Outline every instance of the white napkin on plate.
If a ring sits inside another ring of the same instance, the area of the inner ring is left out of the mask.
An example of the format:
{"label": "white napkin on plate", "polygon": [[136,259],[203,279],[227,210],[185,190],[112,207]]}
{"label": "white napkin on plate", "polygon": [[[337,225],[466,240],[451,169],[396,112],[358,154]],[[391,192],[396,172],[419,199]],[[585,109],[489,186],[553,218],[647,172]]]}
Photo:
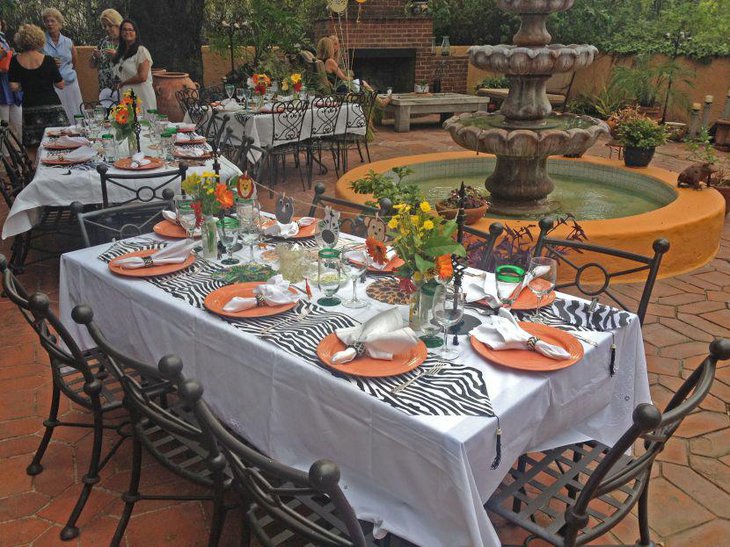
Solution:
{"label": "white napkin on plate", "polygon": [[242,106],[234,99],[230,99],[230,101],[227,99],[221,102],[222,107],[223,105],[223,110],[226,111],[234,111],[241,110]]}
{"label": "white napkin on plate", "polygon": [[144,152],[136,152],[132,157],[132,161],[130,165],[133,168],[138,168],[145,165],[149,164],[151,161],[145,157]]}
{"label": "white napkin on plate", "polygon": [[341,364],[349,362],[357,357],[357,351],[353,344],[362,343],[366,354],[375,359],[392,360],[393,355],[405,352],[419,343],[419,339],[413,330],[409,327],[403,327],[403,321],[399,310],[395,307],[378,314],[359,326],[347,328],[336,329],[335,333],[341,342],[348,346],[345,350],[335,353],[332,357],[333,364]]}
{"label": "white napkin on plate", "polygon": [[70,147],[85,146],[89,145],[90,141],[84,137],[79,136],[75,136],[61,135],[53,144],[60,146],[66,146]]}
{"label": "white napkin on plate", "polygon": [[91,160],[97,156],[97,152],[92,148],[88,146],[82,146],[66,154],[64,154],[64,158],[67,160],[77,161],[81,162]]}
{"label": "white napkin on plate", "polygon": [[528,289],[530,283],[534,278],[539,277],[545,274],[550,270],[549,266],[536,266],[533,270],[529,270],[525,275],[523,279],[522,283],[515,288],[517,295],[514,300],[516,300],[522,292],[524,290]]}
{"label": "white napkin on plate", "polygon": [[[167,264],[178,264],[186,261],[196,243],[192,240],[186,239],[181,241],[171,244],[151,255],[152,263],[151,265],[155,266]],[[142,257],[129,257],[116,261],[116,264],[121,266],[126,269],[136,269],[145,267],[146,265]]]}
{"label": "white napkin on plate", "polygon": [[162,217],[166,220],[175,224],[179,224],[178,220],[177,215],[174,211],[166,210],[162,210],[161,213]]}
{"label": "white napkin on plate", "polygon": [[195,158],[204,156],[206,153],[203,149],[197,148],[186,148],[184,149],[179,147],[175,147],[174,154],[180,157],[188,157]]}
{"label": "white napkin on plate", "polygon": [[287,224],[282,224],[277,221],[263,229],[264,234],[270,236],[286,238],[290,238],[296,236],[299,232],[299,224],[296,222],[291,222]]}
{"label": "white napkin on plate", "polygon": [[196,125],[192,123],[186,123],[180,122],[178,123],[169,123],[169,126],[174,127],[176,127],[179,131],[186,132],[191,132],[195,130],[196,129]]}
{"label": "white napkin on plate", "polygon": [[[299,299],[299,295],[292,293],[289,289],[289,281],[284,280],[282,275],[278,274],[269,279],[267,283],[257,286],[254,290],[254,295],[261,295],[264,301],[266,306],[278,306],[295,302]],[[223,311],[230,312],[236,312],[248,310],[257,306],[257,300],[255,296],[253,297],[234,297],[222,307]]]}
{"label": "white napkin on plate", "polygon": [[[485,317],[483,324],[473,329],[470,334],[493,350],[528,349],[528,340],[534,336],[521,328],[512,314],[506,308],[499,308],[497,315]],[[533,350],[552,359],[561,360],[570,357],[570,353],[561,347],[549,344],[541,340],[537,340]]]}
{"label": "white napkin on plate", "polygon": [[466,302],[471,303],[487,299],[486,300],[488,305],[494,308],[501,306],[501,304],[497,297],[493,294],[497,290],[487,288],[487,281],[483,285],[478,283],[468,283],[465,287]]}
{"label": "white napkin on plate", "polygon": [[194,139],[194,138],[191,133],[184,133],[177,132],[175,138],[175,142],[178,143],[188,143],[189,141]]}

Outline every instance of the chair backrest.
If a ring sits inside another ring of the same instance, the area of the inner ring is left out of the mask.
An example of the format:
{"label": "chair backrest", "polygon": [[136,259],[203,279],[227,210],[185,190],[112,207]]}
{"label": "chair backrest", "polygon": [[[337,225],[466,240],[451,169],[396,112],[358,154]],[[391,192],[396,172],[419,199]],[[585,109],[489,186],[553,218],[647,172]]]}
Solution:
{"label": "chair backrest", "polygon": [[[102,204],[105,209],[111,204],[122,205],[134,202],[149,202],[164,199],[163,192],[165,188],[170,187],[175,193],[180,191],[179,185],[186,175],[187,166],[181,164],[176,170],[156,173],[141,173],[137,172],[132,174],[109,173],[109,166],[101,164],[97,166],[97,170],[100,175],[102,194]],[[109,189],[115,190],[113,196],[109,198]]]}
{"label": "chair backrest", "polygon": [[165,188],[162,194],[163,200],[146,203],[134,203],[84,212],[82,203],[76,201],[71,203],[70,208],[77,218],[85,248],[140,235],[151,232],[155,224],[163,219],[161,210],[173,208],[172,201],[175,193],[169,188]]}
{"label": "chair backrest", "polygon": [[[592,472],[573,507],[569,508],[565,519],[568,525],[565,535],[567,544],[573,544],[569,540],[574,539],[580,529],[588,524],[588,506],[593,499],[599,498],[610,492],[624,488],[633,481],[638,481],[638,487],[642,489],[649,479],[653,462],[685,418],[700,405],[709,392],[713,382],[718,361],[730,359],[730,339],[716,339],[709,345],[709,355],[678,389],[662,414],[653,405],[645,404],[638,405],[634,412],[632,426],[605,455],[598,466]],[[644,440],[645,451],[640,454],[635,454],[628,462],[624,460],[617,464],[640,437]]]}
{"label": "chair backrest", "polygon": [[490,224],[488,232],[484,232],[467,225],[463,227],[464,233],[475,237],[478,240],[470,243],[465,240],[468,259],[470,265],[484,271],[493,271],[494,267],[493,252],[496,242],[499,237],[504,231],[504,225],[498,221]]}
{"label": "chair backrest", "polygon": [[200,102],[206,104],[210,104],[211,102],[215,102],[224,100],[227,96],[223,87],[221,86],[212,86],[210,87],[201,87],[199,90],[199,94]]}
{"label": "chair backrest", "polygon": [[334,135],[342,109],[342,96],[329,95],[328,96],[318,97],[311,102],[312,110],[312,125],[309,137],[313,139],[331,137]]}
{"label": "chair backrest", "polygon": [[206,140],[210,146],[217,150],[219,147],[226,128],[230,120],[230,114],[212,109],[210,111],[210,116],[207,120],[203,134]]}
{"label": "chair backrest", "polygon": [[[140,439],[156,458],[173,467],[176,472],[194,481],[209,485],[216,479],[223,480],[224,461],[216,447],[194,422],[186,406],[178,397],[176,386],[185,381],[182,375],[183,363],[177,356],[167,355],[160,359],[157,367],[150,365],[126,355],[110,344],[93,320],[93,312],[88,305],[78,305],[72,311],[72,317],[76,323],[84,325],[95,342],[108,359],[113,373],[124,389],[124,405],[129,411],[133,426],[140,434]],[[158,429],[154,436],[159,442],[150,442],[149,431],[154,428]],[[169,444],[160,439],[169,436],[174,437],[178,442]],[[158,397],[162,392],[165,397]]]}
{"label": "chair backrest", "polygon": [[271,146],[274,147],[294,141],[298,142],[300,138],[305,116],[309,107],[309,102],[301,100],[297,101],[275,102],[272,106],[271,112],[272,120],[272,137]]}
{"label": "chair backrest", "polygon": [[346,134],[353,134],[351,133],[361,134],[361,129],[367,129],[376,96],[374,92],[363,91],[359,92],[352,92],[345,94],[343,101],[343,108],[346,109]]}
{"label": "chair backrest", "polygon": [[[277,530],[282,526],[319,546],[330,546],[334,547],[353,546],[362,547],[366,545],[363,532],[352,508],[339,485],[340,471],[336,464],[327,460],[319,460],[313,463],[308,473],[287,466],[252,449],[231,434],[216,417],[202,398],[203,386],[192,380],[187,380],[180,387],[180,392],[186,403],[193,411],[202,430],[210,434],[214,438],[227,461],[234,479],[233,484],[245,505],[242,510],[250,528],[263,545],[273,545],[272,540],[258,521],[256,510],[262,511],[277,524]],[[314,501],[324,495],[334,507],[334,516],[315,511],[308,515],[301,508],[311,509],[320,502]],[[299,510],[291,504],[293,500],[300,502]]]}
{"label": "chair backrest", "polygon": [[[647,276],[636,313],[643,324],[644,319],[663,256],[669,250],[670,244],[666,239],[661,238],[653,241],[654,256],[647,256],[578,241],[552,238],[547,235],[554,225],[554,220],[549,217],[539,220],[540,234],[535,249],[534,255],[556,258],[563,264],[575,271],[575,276],[573,280],[556,284],[556,289],[560,289],[574,287],[583,294],[590,297],[605,295],[623,309],[631,311],[620,297],[611,288],[612,281],[623,276],[646,272]],[[628,266],[611,272],[599,262],[589,262],[583,259],[579,265],[573,256],[565,254],[572,249],[582,256],[602,256],[620,260]],[[597,276],[600,272],[601,281],[586,281],[583,276]]]}
{"label": "chair backrest", "polygon": [[386,220],[392,215],[392,202],[387,198],[382,198],[379,202],[379,207],[374,207],[353,202],[332,196],[325,195],[326,187],[322,182],[315,184],[312,204],[309,211],[309,216],[313,217],[317,216],[317,210],[326,205],[331,205],[342,213],[340,224],[340,231],[364,238],[368,237],[368,225],[371,218],[377,216]]}
{"label": "chair backrest", "polygon": [[175,96],[179,106],[183,112],[187,112],[189,104],[195,104],[200,102],[200,96],[197,88],[191,88],[186,86],[175,92]]}
{"label": "chair backrest", "polygon": [[34,163],[29,154],[26,148],[9,127],[6,121],[3,120],[0,124],[0,148],[9,165],[13,166],[23,185],[27,184],[31,181],[35,174],[35,170]]}

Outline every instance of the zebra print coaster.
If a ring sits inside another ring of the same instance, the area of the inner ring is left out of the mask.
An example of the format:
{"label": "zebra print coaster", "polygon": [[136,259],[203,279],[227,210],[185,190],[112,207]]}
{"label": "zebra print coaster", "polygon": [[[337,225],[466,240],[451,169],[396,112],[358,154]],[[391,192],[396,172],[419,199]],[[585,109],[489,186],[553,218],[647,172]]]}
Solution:
{"label": "zebra print coaster", "polygon": [[[593,312],[588,311],[591,302],[584,302],[576,300],[566,300],[558,298],[549,306],[542,307],[541,316],[546,325],[558,326],[566,330],[607,332],[621,329],[629,324],[631,316],[628,312],[600,304],[596,306]],[[514,311],[519,320],[524,320],[532,315],[533,311]]]}

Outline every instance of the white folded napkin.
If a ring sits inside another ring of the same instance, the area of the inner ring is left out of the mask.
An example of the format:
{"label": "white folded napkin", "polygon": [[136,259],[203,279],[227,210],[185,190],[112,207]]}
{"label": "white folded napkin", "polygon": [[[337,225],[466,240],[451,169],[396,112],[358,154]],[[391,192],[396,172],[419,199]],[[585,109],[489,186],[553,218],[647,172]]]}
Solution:
{"label": "white folded napkin", "polygon": [[487,281],[483,285],[476,283],[470,283],[466,284],[465,289],[466,302],[471,303],[483,300],[486,300],[489,306],[495,308],[501,306],[501,304],[497,297],[493,293],[497,291],[491,287],[487,289]]}
{"label": "white folded napkin", "polygon": [[70,147],[85,146],[89,145],[90,141],[84,137],[79,136],[75,136],[61,135],[53,144],[60,146],[66,146]]}
{"label": "white folded napkin", "polygon": [[193,139],[192,134],[193,133],[176,133],[175,138],[175,142],[178,143],[187,143],[191,140]]}
{"label": "white folded napkin", "polygon": [[403,320],[398,309],[394,307],[373,317],[360,326],[334,330],[337,336],[341,342],[348,346],[345,350],[335,353],[332,357],[333,364],[343,364],[351,361],[359,355],[355,344],[362,344],[367,355],[373,359],[392,360],[393,355],[402,353],[415,346],[419,343],[419,339],[410,327],[403,327]]}
{"label": "white folded napkin", "polygon": [[394,258],[396,258],[397,254],[396,250],[392,248],[389,248],[386,254],[387,261],[383,264],[376,263],[367,254],[367,249],[362,249],[354,250],[347,253],[346,258],[354,262],[363,263],[367,263],[369,268],[376,270],[381,271],[387,268]]}
{"label": "white folded napkin", "polygon": [[174,150],[175,155],[181,157],[185,157],[196,158],[204,156],[207,152],[202,149],[198,148],[185,148],[175,147],[175,152]]}
{"label": "white folded napkin", "polygon": [[533,270],[529,270],[525,275],[521,284],[517,286],[513,295],[516,294],[515,299],[516,300],[522,292],[524,290],[528,288],[530,283],[534,278],[539,277],[547,273],[551,269],[547,266],[536,266]]}
{"label": "white folded napkin", "polygon": [[164,210],[162,210],[161,213],[162,217],[166,220],[175,224],[179,224],[178,220],[177,215],[174,211]]}
{"label": "white folded napkin", "polygon": [[[178,264],[186,261],[196,243],[192,240],[186,239],[170,245],[153,254],[149,257],[153,262],[149,265],[156,266],[166,264]],[[146,267],[147,265],[142,257],[129,257],[117,261],[116,264],[126,269],[136,269]]]}
{"label": "white folded napkin", "polygon": [[235,111],[240,110],[242,109],[241,105],[236,102],[235,99],[231,99],[231,102],[226,103],[225,101],[221,102],[224,111]]}
{"label": "white folded napkin", "polygon": [[299,224],[296,222],[291,222],[287,224],[282,224],[277,221],[266,227],[265,227],[263,231],[265,235],[277,237],[288,238],[296,236],[299,232]]}
{"label": "white folded napkin", "polygon": [[[254,295],[260,295],[263,299],[265,306],[278,306],[295,302],[299,299],[299,295],[292,293],[289,289],[289,281],[284,280],[282,275],[278,274],[269,279],[267,283],[257,286],[254,290]],[[256,296],[252,297],[233,297],[222,309],[227,312],[235,312],[244,311],[255,307],[259,305]]]}
{"label": "white folded napkin", "polygon": [[184,132],[193,131],[196,129],[196,125],[192,123],[185,123],[181,122],[177,123],[172,123],[172,122],[168,124],[171,127],[175,127],[180,131]]}
{"label": "white folded napkin", "polygon": [[97,152],[92,148],[88,146],[82,146],[64,155],[65,160],[79,161],[87,161],[92,159],[97,156]]}
{"label": "white folded napkin", "polygon": [[133,168],[138,168],[145,165],[149,164],[150,160],[146,158],[143,152],[136,152],[132,157],[132,163],[129,165]]}
{"label": "white folded napkin", "polygon": [[[478,340],[494,350],[504,350],[517,349],[521,350],[530,349],[528,342],[534,336],[521,328],[510,312],[504,308],[499,308],[497,315],[485,317],[483,324],[473,329],[470,333]],[[570,357],[570,353],[558,346],[552,345],[538,339],[534,345],[534,350],[552,359],[562,360]]]}

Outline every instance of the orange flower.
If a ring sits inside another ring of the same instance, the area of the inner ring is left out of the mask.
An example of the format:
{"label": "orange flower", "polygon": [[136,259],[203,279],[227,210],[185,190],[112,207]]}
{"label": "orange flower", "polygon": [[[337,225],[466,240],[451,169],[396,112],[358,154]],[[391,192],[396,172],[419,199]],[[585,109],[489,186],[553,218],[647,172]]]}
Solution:
{"label": "orange flower", "polygon": [[376,240],[373,236],[366,238],[366,243],[367,251],[369,255],[376,263],[380,264],[384,264],[388,261],[387,256],[387,248],[383,242]]}
{"label": "orange flower", "polygon": [[120,104],[123,105],[131,105],[132,103],[131,97],[125,96],[120,100]]}
{"label": "orange flower", "polygon": [[453,275],[453,267],[451,255],[445,254],[436,258],[436,268],[437,276],[441,279],[445,280],[451,278]]}
{"label": "orange flower", "polygon": [[233,192],[229,189],[227,185],[221,183],[216,186],[215,193],[216,198],[220,204],[224,208],[228,208],[232,207],[234,203],[234,199]]}
{"label": "orange flower", "polygon": [[116,115],[116,122],[122,125],[126,124],[128,122],[129,114],[127,110],[120,110]]}

